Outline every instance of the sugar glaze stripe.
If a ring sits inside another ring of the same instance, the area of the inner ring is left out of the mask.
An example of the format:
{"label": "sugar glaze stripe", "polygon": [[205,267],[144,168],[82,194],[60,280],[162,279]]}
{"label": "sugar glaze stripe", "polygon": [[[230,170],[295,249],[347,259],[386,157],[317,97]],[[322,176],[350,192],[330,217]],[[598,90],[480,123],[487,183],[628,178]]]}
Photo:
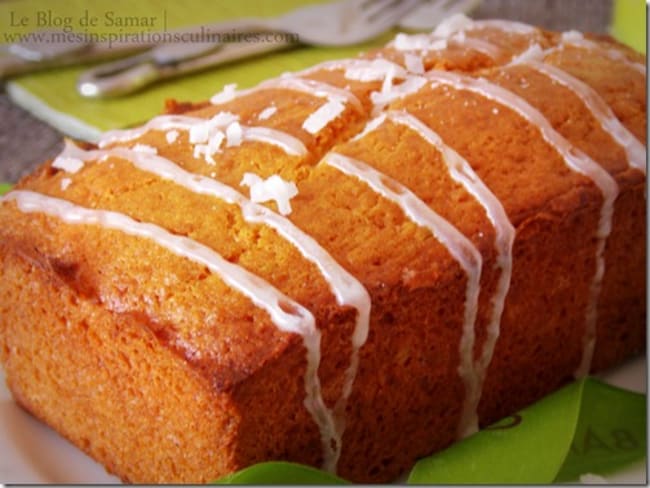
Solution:
{"label": "sugar glaze stripe", "polygon": [[605,131],[611,135],[618,145],[622,147],[626,154],[628,165],[646,173],[646,150],[636,138],[619,120],[614,114],[611,109],[598,93],[585,83],[553,65],[530,59],[531,60],[514,61],[514,65],[520,64],[531,68],[543,74],[561,84],[573,92],[583,103],[597,120]]}
{"label": "sugar glaze stripe", "polygon": [[561,44],[554,49],[560,50],[567,45],[574,46],[583,49],[590,50],[602,53],[611,59],[622,63],[628,66],[644,76],[646,76],[646,66],[640,63],[631,60],[624,55],[621,51],[614,48],[606,48],[600,44],[591,40],[585,38],[582,33],[575,31],[563,32]]}
{"label": "sugar glaze stripe", "polygon": [[300,77],[290,73],[286,73],[282,76],[265,81],[252,88],[238,91],[233,91],[233,85],[229,85],[224,88],[224,92],[218,93],[211,98],[211,102],[216,105],[263,90],[276,89],[287,90],[305,93],[318,98],[326,98],[326,102],[303,121],[302,128],[313,136],[318,133],[331,122],[339,117],[345,111],[345,104],[350,104],[361,113],[365,113],[363,106],[359,99],[351,92],[321,81]]}
{"label": "sugar glaze stripe", "polygon": [[514,111],[530,123],[539,128],[541,134],[545,141],[555,149],[563,158],[568,167],[590,179],[602,193],[603,198],[597,230],[596,269],[590,285],[588,304],[585,316],[586,320],[582,358],[575,372],[575,377],[583,377],[589,373],[595,347],[598,303],[605,266],[604,252],[607,240],[611,232],[615,201],[619,192],[617,183],[605,170],[554,130],[546,118],[535,108],[513,93],[484,79],[476,79],[453,73],[432,70],[425,75],[432,82],[432,86],[447,85],[459,90],[468,90],[507,107]]}
{"label": "sugar glaze stripe", "polygon": [[[150,130],[166,131],[173,130],[189,131],[200,124],[210,123],[211,119],[206,119],[184,115],[162,115],[153,118],[141,127],[130,129],[108,131],[102,135],[98,144],[102,148],[112,144],[132,141],[142,136]],[[285,132],[266,127],[250,126],[242,126],[242,140],[265,142],[280,147],[289,155],[296,156],[303,156],[307,154],[307,150],[303,143],[298,139]],[[219,128],[225,129],[225,125]]]}
{"label": "sugar glaze stripe", "polygon": [[362,112],[363,106],[359,99],[351,92],[329,84],[324,82],[301,77],[291,74],[287,74],[279,77],[267,80],[252,88],[238,91],[235,96],[240,97],[262,90],[273,89],[283,89],[305,93],[320,98],[325,98],[329,100],[344,100],[352,105]]}

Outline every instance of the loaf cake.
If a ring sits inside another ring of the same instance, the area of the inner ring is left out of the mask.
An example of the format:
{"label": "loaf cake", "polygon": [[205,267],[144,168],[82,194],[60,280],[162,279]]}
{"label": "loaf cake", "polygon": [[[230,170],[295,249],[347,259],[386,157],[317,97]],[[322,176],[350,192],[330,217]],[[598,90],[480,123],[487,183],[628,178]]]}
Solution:
{"label": "loaf cake", "polygon": [[643,57],[610,39],[574,32],[555,33],[511,21],[475,21],[455,15],[430,34],[401,34],[381,49],[280,76],[243,91],[230,84],[204,104],[168,103],[167,112],[136,128],[106,132],[96,146],[68,141],[62,153],[22,180],[0,203],[0,359],[14,399],[126,482],[202,483],[265,460],[287,460],[317,466],[356,482],[388,482],[410,467],[414,462],[531,403],[577,377],[609,367],[645,350],[646,67]]}

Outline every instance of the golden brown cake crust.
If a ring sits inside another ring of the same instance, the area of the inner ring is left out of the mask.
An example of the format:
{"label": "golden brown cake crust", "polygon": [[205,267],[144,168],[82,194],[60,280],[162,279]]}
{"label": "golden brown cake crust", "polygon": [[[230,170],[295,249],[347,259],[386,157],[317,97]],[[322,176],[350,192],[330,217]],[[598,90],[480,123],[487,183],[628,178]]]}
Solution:
{"label": "golden brown cake crust", "polygon": [[[385,482],[394,479],[418,458],[450,445],[456,438],[467,392],[459,370],[466,295],[471,279],[449,247],[392,200],[326,162],[333,152],[361,161],[380,173],[390,189],[400,184],[459,231],[482,258],[473,354],[476,361],[488,342],[494,299],[501,277],[497,229],[481,202],[450,174],[446,157],[419,133],[391,119],[358,136],[376,114],[408,113],[434,132],[466,162],[500,202],[516,234],[512,251],[512,275],[495,347],[477,409],[482,426],[511,413],[570,381],[581,361],[605,197],[590,177],[569,168],[558,149],[541,136],[539,127],[505,104],[469,90],[434,82],[379,106],[375,100],[386,80],[350,80],[344,68],[317,67],[298,76],[352,93],[342,112],[314,134],[303,121],[327,102],[319,93],[277,86],[251,91],[220,104],[167,102],[166,114],[207,119],[225,111],[238,115],[240,124],[282,131],[306,147],[303,155],[260,140],[224,146],[215,165],[194,153],[189,131],[179,130],[171,143],[167,131],[153,130],[109,147],[150,148],[185,171],[216,180],[247,195],[241,179],[250,171],[263,179],[276,175],[297,185],[287,220],[315,240],[366,289],[372,301],[368,339],[359,351],[359,368],[346,409],[338,474],[356,482]],[[280,331],[270,314],[205,266],[178,255],[150,240],[98,225],[75,225],[48,214],[21,211],[14,200],[0,202],[0,359],[15,400],[128,482],[206,482],[262,460],[285,459],[320,466],[324,458],[318,426],[305,405],[305,376],[309,366],[301,335]],[[423,69],[461,72],[511,92],[540,112],[557,133],[593,159],[619,185],[611,231],[604,250],[605,270],[598,302],[593,370],[601,370],[645,350],[645,174],[630,166],[626,152],[576,93],[525,64],[507,64],[533,46],[550,49],[544,61],[581,80],[609,105],[621,124],[645,146],[646,115],[645,78],[633,67],[641,58],[610,40],[590,38],[599,48],[565,45],[558,34],[536,30],[522,34],[488,26],[466,32],[469,43],[450,40],[445,47],[419,54]],[[320,267],[272,227],[246,220],[239,205],[195,191],[138,167],[126,158],[114,153],[88,160],[80,171],[71,173],[50,160],[16,187],[87,208],[118,213],[209,247],[229,262],[249,271],[311,313],[321,334],[319,375],[325,406],[335,409],[352,360],[357,309],[341,304]],[[359,57],[366,61],[385,59],[406,67],[408,53],[392,45]],[[473,39],[490,43],[499,55],[490,55]],[[272,117],[261,116],[268,107],[276,107]],[[274,201],[264,204],[273,211],[281,210]],[[619,57],[604,54],[614,48]]]}

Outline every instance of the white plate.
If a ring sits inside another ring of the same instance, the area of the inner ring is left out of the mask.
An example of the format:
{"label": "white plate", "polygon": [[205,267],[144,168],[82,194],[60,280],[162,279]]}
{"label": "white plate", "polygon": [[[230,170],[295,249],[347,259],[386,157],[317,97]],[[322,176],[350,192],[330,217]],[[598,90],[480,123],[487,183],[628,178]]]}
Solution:
{"label": "white plate", "polygon": [[[0,370],[0,483],[22,483],[87,484],[120,483],[119,479],[106,473],[103,467],[84,454],[52,430],[32,417],[14,403],[5,385],[4,375]],[[646,358],[639,358],[599,376],[610,384],[640,392],[646,392]],[[607,482],[618,483],[646,483],[646,471],[645,462],[640,462],[620,472],[607,477]]]}

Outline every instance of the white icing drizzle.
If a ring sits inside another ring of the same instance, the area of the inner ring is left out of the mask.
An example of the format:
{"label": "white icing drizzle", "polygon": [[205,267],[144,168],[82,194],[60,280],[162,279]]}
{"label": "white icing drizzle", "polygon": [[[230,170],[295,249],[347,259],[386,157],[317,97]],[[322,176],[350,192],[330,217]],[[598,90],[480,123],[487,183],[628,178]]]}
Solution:
{"label": "white icing drizzle", "polygon": [[476,79],[446,72],[429,71],[426,76],[433,81],[433,85],[440,84],[450,85],[459,90],[468,90],[510,108],[532,124],[538,127],[545,141],[553,147],[563,158],[568,167],[592,180],[604,196],[597,231],[596,270],[590,285],[589,297],[586,314],[586,323],[583,344],[583,357],[575,373],[577,377],[585,376],[590,370],[596,338],[597,308],[605,265],[604,252],[607,239],[611,231],[614,208],[614,203],[618,195],[618,186],[615,180],[601,167],[585,154],[570,144],[567,140],[554,130],[546,118],[536,109],[515,94],[499,86],[482,79]]}
{"label": "white icing drizzle", "polygon": [[646,169],[646,151],[644,147],[618,119],[604,100],[588,85],[555,66],[531,59],[520,63],[530,67],[554,80],[569,89],[576,94],[599,122],[603,129],[610,134],[615,141],[624,149],[629,165],[645,173]]}
{"label": "white icing drizzle", "polygon": [[422,76],[409,76],[403,83],[391,87],[390,91],[374,92],[371,93],[371,101],[375,106],[373,111],[377,114],[387,105],[393,101],[410,95],[421,89],[426,83],[426,79]]}
{"label": "white icing drizzle", "polygon": [[307,149],[301,141],[287,133],[271,128],[258,126],[250,127],[241,126],[244,130],[243,139],[245,140],[262,142],[274,145],[284,150],[288,155],[297,156],[303,156],[307,154]]}
{"label": "white icing drizzle", "polygon": [[585,38],[580,32],[574,31],[563,32],[561,38],[562,42],[559,48],[561,49],[563,45],[572,45],[581,48],[601,52],[611,59],[617,61],[624,63],[646,77],[646,65],[633,61],[627,57],[620,51],[614,48],[607,48],[600,44]]}
{"label": "white icing drizzle", "polygon": [[383,58],[365,59],[348,58],[344,59],[323,62],[311,67],[296,73],[298,75],[309,75],[322,70],[331,71],[344,70],[344,75],[346,79],[364,82],[380,81],[385,79],[388,72],[392,70],[396,78],[402,79],[407,77],[408,73],[399,65]]}
{"label": "white icing drizzle", "polygon": [[[352,307],[357,311],[354,331],[351,340],[353,348],[348,369],[346,371],[341,395],[333,412],[325,407],[320,396],[320,391],[317,396],[313,392],[305,399],[311,403],[307,407],[319,426],[324,454],[324,469],[334,472],[341,452],[343,434],[345,426],[344,417],[345,405],[350,394],[358,371],[359,351],[368,338],[371,303],[370,296],[364,286],[335,260],[317,241],[294,225],[291,221],[266,207],[253,202],[234,189],[216,180],[188,172],[169,160],[160,156],[136,152],[122,147],[118,147],[107,150],[85,151],[66,140],[66,146],[63,153],[84,160],[103,160],[111,156],[120,157],[129,161],[138,169],[149,172],[198,194],[213,196],[227,203],[237,205],[242,209],[242,214],[246,222],[267,225],[298,249],[303,256],[317,267],[327,282],[339,305]],[[317,377],[318,362],[313,361],[313,368],[308,373]],[[308,390],[314,390],[311,382]],[[310,339],[314,344],[317,339]]]}
{"label": "white icing drizzle", "polygon": [[385,112],[374,118],[369,121],[361,132],[350,139],[352,141],[356,141],[361,139],[369,133],[373,131],[383,124],[387,117]]}
{"label": "white icing drizzle", "polygon": [[462,334],[460,348],[460,359],[459,374],[469,383],[475,383],[474,362],[473,357],[474,329],[477,315],[482,265],[482,256],[472,242],[450,223],[438,214],[408,189],[393,179],[362,162],[337,153],[331,152],[321,161],[348,175],[355,177],[365,183],[374,191],[399,206],[411,221],[429,230],[437,240],[447,248],[450,254],[459,264],[467,276],[467,282],[465,296]]}
{"label": "white icing drizzle", "polygon": [[65,191],[71,185],[72,181],[70,178],[63,178],[60,183],[61,190]]}
{"label": "white icing drizzle", "polygon": [[[119,143],[131,141],[140,137],[151,130],[166,131],[175,130],[192,131],[193,127],[198,127],[193,131],[193,135],[188,134],[188,139],[191,142],[203,139],[203,142],[207,141],[210,127],[210,121],[214,122],[216,116],[211,119],[206,119],[183,115],[161,115],[150,119],[145,125],[130,129],[119,129],[108,131],[103,133],[98,143],[99,147],[102,148],[114,143]],[[231,115],[233,120],[237,120],[237,116],[224,112],[218,114],[222,119],[225,114]],[[206,136],[202,137],[197,131],[203,130]],[[224,124],[214,124],[215,127],[220,126],[224,126]]]}
{"label": "white icing drizzle", "polygon": [[133,150],[137,152],[140,152],[152,154],[157,154],[157,149],[154,147],[147,145],[138,143],[133,146],[132,149]]}
{"label": "white icing drizzle", "polygon": [[[495,247],[497,251],[496,267],[500,269],[500,274],[492,300],[492,308],[487,330],[487,336],[477,363],[472,360],[471,371],[463,370],[467,365],[461,363],[459,372],[466,384],[466,396],[458,430],[460,439],[466,437],[478,431],[478,416],[477,411],[487,370],[492,358],[496,342],[500,334],[500,323],[511,280],[512,270],[512,250],[516,233],[500,201],[486,186],[474,171],[466,160],[450,147],[444,143],[441,137],[416,117],[407,112],[390,111],[387,115],[389,120],[409,127],[440,152],[452,178],[474,197],[485,210],[487,215],[495,229]],[[460,344],[468,343],[470,352],[474,349],[475,336],[473,332]]]}
{"label": "white icing drizzle", "polygon": [[[548,52],[559,49],[566,45],[571,45],[585,49],[600,51],[613,60],[619,61],[627,65],[641,74],[646,76],[646,66],[630,59],[619,50],[615,48],[607,48],[600,44],[591,40],[585,38],[581,32],[573,30],[562,33],[561,38],[561,44],[556,48],[549,49]],[[524,35],[532,35],[540,30],[536,27],[525,23],[502,20],[484,20],[472,21],[469,19],[470,23],[463,26],[463,30],[469,30],[483,28],[491,28],[500,30],[506,32]],[[450,29],[450,33],[457,32]]]}
{"label": "white icing drizzle", "polygon": [[490,29],[496,29],[504,32],[523,35],[530,35],[539,32],[539,29],[531,25],[524,23],[515,21],[496,19],[490,19],[488,20],[476,20],[466,27],[467,30],[481,29],[485,28]]}
{"label": "white icing drizzle", "polygon": [[[111,144],[131,141],[140,137],[150,130],[166,131],[174,129],[178,130],[189,131],[191,139],[193,130],[193,141],[210,141],[211,130],[216,130],[215,136],[218,138],[213,142],[218,143],[216,148],[214,143],[209,148],[213,151],[209,154],[214,154],[223,140],[219,134],[237,120],[236,116],[223,112],[216,115],[211,119],[205,119],[182,115],[164,115],[155,117],[144,125],[133,129],[115,130],[104,133],[99,142],[99,147],[105,147]],[[245,141],[258,141],[274,145],[280,148],[288,154],[294,156],[303,156],[307,154],[307,149],[301,141],[287,133],[272,128],[256,126],[246,126],[240,125],[241,132],[241,139]],[[208,148],[198,150],[204,153]]]}
{"label": "white icing drizzle", "polygon": [[462,46],[484,54],[492,59],[497,59],[502,53],[501,49],[497,46],[487,41],[481,39],[470,37],[465,37],[461,40],[456,38],[452,38],[453,41],[457,41]]}
{"label": "white icing drizzle", "polygon": [[363,106],[358,98],[352,93],[348,91],[323,82],[304,78],[295,77],[290,75],[265,81],[249,91],[241,92],[241,94],[262,89],[268,89],[272,88],[285,89],[306,93],[321,98],[326,98],[330,100],[346,101],[354,106],[361,111],[363,111]]}

